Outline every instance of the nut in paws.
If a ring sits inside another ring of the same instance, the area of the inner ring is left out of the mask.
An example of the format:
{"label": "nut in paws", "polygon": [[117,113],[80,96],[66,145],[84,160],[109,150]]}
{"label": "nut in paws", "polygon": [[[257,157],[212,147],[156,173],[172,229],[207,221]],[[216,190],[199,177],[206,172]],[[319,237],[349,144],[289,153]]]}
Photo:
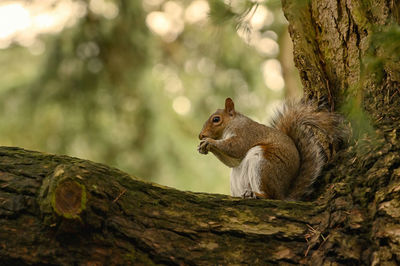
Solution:
{"label": "nut in paws", "polygon": [[199,145],[198,148],[199,153],[203,154],[207,154],[210,149],[210,139],[208,138],[201,140]]}

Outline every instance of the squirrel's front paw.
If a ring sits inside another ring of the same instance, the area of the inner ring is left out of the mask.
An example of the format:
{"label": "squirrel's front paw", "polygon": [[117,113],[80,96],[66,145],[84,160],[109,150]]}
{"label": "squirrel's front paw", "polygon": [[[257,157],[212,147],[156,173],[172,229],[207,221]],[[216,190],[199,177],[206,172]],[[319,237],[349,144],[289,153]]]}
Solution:
{"label": "squirrel's front paw", "polygon": [[210,145],[211,141],[210,140],[212,139],[206,138],[201,140],[199,145],[198,148],[199,153],[203,154],[207,154],[210,149]]}

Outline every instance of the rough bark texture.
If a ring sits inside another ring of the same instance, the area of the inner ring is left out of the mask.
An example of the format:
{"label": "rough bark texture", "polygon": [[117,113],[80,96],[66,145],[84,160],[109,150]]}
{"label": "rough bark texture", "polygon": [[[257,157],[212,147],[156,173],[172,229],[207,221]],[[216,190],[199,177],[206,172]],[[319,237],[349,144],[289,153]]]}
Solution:
{"label": "rough bark texture", "polygon": [[307,224],[323,210],[310,203],[294,203],[277,201],[249,200],[234,199],[228,196],[183,192],[140,181],[118,170],[103,165],[64,156],[51,155],[14,148],[1,147],[0,152],[0,257],[3,264],[17,265],[22,263],[71,264],[121,265],[138,264],[194,264],[203,265],[236,263],[240,264],[250,262],[254,263],[293,262],[302,260],[307,246],[304,236],[309,230]]}
{"label": "rough bark texture", "polygon": [[[287,202],[268,200],[243,200],[220,195],[185,192],[159,186],[141,181],[115,169],[103,165],[64,156],[51,155],[14,148],[0,147],[0,264],[114,265],[189,264],[201,265],[220,264],[256,264],[371,265],[397,265],[400,261],[400,95],[400,67],[398,54],[389,54],[377,37],[399,24],[399,4],[394,1],[348,1],[314,0],[310,1],[283,1],[284,12],[290,23],[289,28],[294,44],[296,65],[300,71],[306,97],[315,99],[333,109],[354,98],[369,117],[375,132],[338,153],[316,185],[317,191],[314,202]],[[378,55],[382,58],[378,72],[367,66],[370,59]]]}
{"label": "rough bark texture", "polygon": [[[316,202],[325,199],[327,203],[324,215],[319,215],[320,222],[317,228],[324,234],[326,241],[319,249],[312,252],[308,258],[308,263],[319,264],[349,264],[398,265],[400,261],[400,146],[399,140],[400,128],[400,72],[399,43],[389,45],[387,39],[393,31],[399,33],[399,1],[357,1],[339,0],[283,1],[283,6],[285,14],[290,23],[289,30],[294,43],[294,56],[305,90],[306,96],[328,104],[332,109],[348,104],[359,105],[358,113],[365,112],[374,131],[357,141],[346,150],[340,153],[323,179],[326,186],[319,191],[323,193]],[[352,120],[363,119],[361,115]]]}

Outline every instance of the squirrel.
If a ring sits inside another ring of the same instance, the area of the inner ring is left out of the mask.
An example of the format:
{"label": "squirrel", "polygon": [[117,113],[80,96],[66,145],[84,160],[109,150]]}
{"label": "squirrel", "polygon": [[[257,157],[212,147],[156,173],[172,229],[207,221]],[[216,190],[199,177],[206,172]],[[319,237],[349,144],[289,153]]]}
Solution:
{"label": "squirrel", "polygon": [[327,160],[327,156],[324,152],[323,144],[318,136],[322,134],[323,138],[335,147],[345,139],[345,130],[343,126],[343,119],[336,113],[317,110],[311,103],[297,102],[287,102],[272,122],[270,127],[256,122],[235,110],[232,98],[226,98],[224,109],[219,109],[207,119],[199,135],[200,143],[197,150],[202,154],[206,154],[210,151],[222,162],[232,169],[230,182],[231,186],[231,195],[235,197],[252,198],[261,198],[287,200],[299,200],[313,191],[309,188],[321,172]]}

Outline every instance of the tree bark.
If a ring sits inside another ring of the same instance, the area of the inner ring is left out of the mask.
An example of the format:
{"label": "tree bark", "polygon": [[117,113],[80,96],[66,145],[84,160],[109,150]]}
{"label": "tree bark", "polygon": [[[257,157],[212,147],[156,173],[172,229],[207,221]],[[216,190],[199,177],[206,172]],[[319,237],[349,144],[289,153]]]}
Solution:
{"label": "tree bark", "polygon": [[184,192],[141,181],[118,170],[99,164],[66,156],[50,155],[16,148],[0,147],[0,183],[1,191],[0,196],[0,256],[4,264],[37,263],[66,265],[77,264],[127,265],[132,264],[192,264],[201,265],[234,263],[239,264],[253,263],[260,264],[278,262],[297,262],[302,260],[308,247],[305,238],[313,219],[324,209],[312,203],[256,200],[244,200],[227,196],[200,193]]}
{"label": "tree bark", "polygon": [[[399,22],[399,5],[394,1],[344,1],[315,0],[311,1],[283,1],[284,12],[289,21],[289,29],[294,45],[294,56],[304,87],[306,97],[328,105],[332,110],[351,102],[369,117],[366,121],[374,130],[338,153],[316,185],[315,201],[309,202],[294,202],[241,199],[212,194],[185,192],[141,181],[116,169],[80,159],[23,150],[18,148],[0,147],[0,256],[2,264],[111,265],[191,264],[196,265],[225,264],[276,264],[395,265],[400,262],[400,143],[399,139],[400,129],[400,63],[396,48],[381,40],[388,33],[396,35]],[[379,62],[370,63],[373,58],[380,58]]]}
{"label": "tree bark", "polygon": [[[290,24],[289,29],[294,45],[294,58],[304,86],[305,96],[326,104],[333,110],[339,107],[347,111],[348,117],[353,123],[353,128],[358,137],[348,149],[337,155],[335,161],[320,182],[327,185],[319,190],[322,195],[316,202],[323,198],[328,201],[324,214],[320,215],[321,221],[318,227],[327,239],[322,247],[312,252],[307,259],[308,263],[323,264],[335,263],[348,264],[398,265],[400,261],[400,144],[399,140],[400,128],[400,65],[399,2],[391,0],[387,1],[340,1],[318,0],[292,1],[282,0],[284,12]],[[330,216],[326,220],[323,215]]]}

